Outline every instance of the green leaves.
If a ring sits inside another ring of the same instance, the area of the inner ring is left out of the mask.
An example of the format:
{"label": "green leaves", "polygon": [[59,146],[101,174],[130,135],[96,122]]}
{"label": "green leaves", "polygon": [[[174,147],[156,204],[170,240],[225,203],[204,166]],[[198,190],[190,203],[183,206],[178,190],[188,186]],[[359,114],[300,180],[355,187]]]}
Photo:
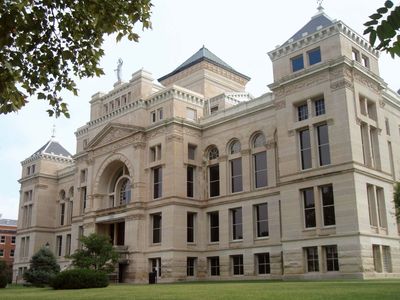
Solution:
{"label": "green leaves", "polygon": [[[364,31],[364,34],[369,34],[369,41],[372,46],[376,46],[375,45],[377,38],[379,39],[379,43],[376,47],[377,50],[389,52],[393,59],[396,55],[400,57],[399,29],[400,31],[400,6],[394,7],[392,10],[393,2],[388,0],[384,3],[384,7],[378,8],[376,13],[373,14],[369,17],[371,20],[363,24],[367,27]],[[386,19],[382,19],[386,13]],[[395,38],[397,35],[397,41]]]}
{"label": "green leaves", "polygon": [[67,105],[60,96],[61,90],[67,90],[77,95],[78,91],[72,77],[76,76],[80,78],[104,75],[103,71],[99,66],[100,60],[104,54],[102,47],[104,34],[117,33],[117,42],[125,36],[130,40],[138,41],[139,36],[134,30],[134,25],[138,22],[142,23],[143,28],[151,28],[150,18],[152,5],[150,0],[113,0],[91,1],[65,1],[61,0],[39,1],[14,0],[4,2],[0,7],[0,115],[20,110],[27,102],[27,97],[36,95],[37,99],[47,101],[51,107],[46,111],[51,115],[69,117]]}

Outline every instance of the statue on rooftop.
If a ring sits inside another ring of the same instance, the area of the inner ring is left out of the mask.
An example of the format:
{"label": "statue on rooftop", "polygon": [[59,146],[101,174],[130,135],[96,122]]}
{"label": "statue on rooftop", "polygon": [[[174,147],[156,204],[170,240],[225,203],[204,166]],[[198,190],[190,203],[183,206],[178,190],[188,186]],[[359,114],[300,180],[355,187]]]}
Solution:
{"label": "statue on rooftop", "polygon": [[122,69],[123,61],[120,57],[117,62],[117,69],[115,70],[117,73],[117,79],[119,81],[117,82],[122,81]]}

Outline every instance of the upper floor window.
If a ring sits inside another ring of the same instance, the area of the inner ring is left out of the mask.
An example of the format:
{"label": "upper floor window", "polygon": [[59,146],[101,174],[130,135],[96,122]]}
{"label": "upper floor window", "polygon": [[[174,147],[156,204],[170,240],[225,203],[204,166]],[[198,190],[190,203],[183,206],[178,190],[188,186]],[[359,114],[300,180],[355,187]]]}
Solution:
{"label": "upper floor window", "polygon": [[219,107],[218,106],[214,106],[210,108],[210,114],[214,114],[214,113],[218,112]]}
{"label": "upper floor window", "polygon": [[363,66],[369,69],[370,66],[369,59],[367,56],[363,55],[362,56],[362,62]]}
{"label": "upper floor window", "polygon": [[196,145],[188,144],[188,159],[193,160],[195,160],[196,148],[197,148]]}
{"label": "upper floor window", "polygon": [[239,208],[235,208],[230,210],[231,212],[232,232],[232,239],[235,240],[239,240],[243,239],[243,232],[242,213],[242,209],[241,207]]}
{"label": "upper floor window", "polygon": [[308,107],[307,103],[303,103],[305,104],[302,104],[297,107],[298,121],[300,121],[308,119]]}
{"label": "upper floor window", "polygon": [[253,138],[253,141],[252,146],[255,148],[261,147],[265,145],[266,142],[265,137],[263,134],[259,133]]}
{"label": "upper floor window", "polygon": [[262,204],[255,205],[256,223],[256,236],[259,237],[266,237],[269,235],[268,220],[268,203],[264,203]]}
{"label": "upper floor window", "polygon": [[360,62],[360,55],[359,51],[353,48],[352,51],[352,59],[358,62]]}
{"label": "upper floor window", "polygon": [[162,236],[161,235],[162,221],[162,217],[161,213],[151,214],[152,220],[152,243],[161,243]]}
{"label": "upper floor window", "polygon": [[153,162],[157,160],[161,160],[161,144],[151,147],[150,148],[150,161]]}
{"label": "upper floor window", "polygon": [[197,118],[197,111],[195,109],[189,108],[187,106],[186,111],[186,117],[187,119],[195,121]]}
{"label": "upper floor window", "polygon": [[315,100],[314,103],[315,112],[315,116],[319,116],[325,114],[325,105],[323,97],[322,99]]}
{"label": "upper floor window", "polygon": [[163,110],[164,109],[160,108],[158,109],[157,110],[158,120],[162,120],[163,118]]}
{"label": "upper floor window", "polygon": [[216,212],[212,212],[208,213],[209,218],[210,232],[210,242],[218,242],[219,240],[219,213],[217,210]]}
{"label": "upper floor window", "polygon": [[303,56],[302,54],[295,57],[291,58],[292,71],[295,72],[304,68],[304,63]]}
{"label": "upper floor window", "polygon": [[190,166],[187,166],[187,197],[193,197],[194,195],[194,182],[195,172],[195,168],[196,167],[188,165]]}
{"label": "upper floor window", "polygon": [[240,154],[241,148],[240,141],[236,140],[231,143],[231,144],[229,148],[229,152],[233,159],[230,159],[231,181],[231,191],[232,193],[239,192],[243,190],[242,177],[242,158],[240,157],[236,157],[238,156],[234,154]]}
{"label": "upper floor window", "polygon": [[330,158],[329,140],[328,131],[328,126],[327,124],[323,124],[316,127],[317,129],[318,147],[319,161],[319,165],[322,166],[327,165],[331,163]]}
{"label": "upper floor window", "polygon": [[232,142],[230,146],[230,154],[235,154],[240,152],[241,150],[241,145],[239,141],[237,140],[236,140]]}
{"label": "upper floor window", "polygon": [[316,227],[316,220],[315,205],[313,188],[306,188],[308,189],[304,189],[300,192],[302,193],[304,212],[305,228],[312,228]]}
{"label": "upper floor window", "polygon": [[156,199],[162,197],[162,167],[157,167],[152,170],[153,172],[153,198]]}
{"label": "upper floor window", "polygon": [[312,65],[321,62],[321,53],[320,48],[316,48],[307,52],[309,63],[309,65]]}
{"label": "upper floor window", "polygon": [[219,153],[218,148],[214,147],[213,146],[210,150],[209,148],[208,155],[208,159],[210,160],[217,159],[219,157]]}
{"label": "upper floor window", "polygon": [[309,129],[304,129],[299,132],[300,147],[301,163],[301,167],[304,171],[304,169],[308,169],[312,167],[311,146],[310,137],[310,133]]}
{"label": "upper floor window", "polygon": [[156,111],[152,111],[150,114],[150,118],[152,123],[156,122]]}
{"label": "upper floor window", "polygon": [[321,186],[320,189],[322,204],[322,208],[323,222],[324,226],[328,226],[335,225],[335,218],[334,201],[333,190],[332,185],[327,185],[325,186]]}
{"label": "upper floor window", "polygon": [[196,213],[190,212],[188,212],[187,215],[187,242],[189,243],[193,243],[195,240],[195,223]]}

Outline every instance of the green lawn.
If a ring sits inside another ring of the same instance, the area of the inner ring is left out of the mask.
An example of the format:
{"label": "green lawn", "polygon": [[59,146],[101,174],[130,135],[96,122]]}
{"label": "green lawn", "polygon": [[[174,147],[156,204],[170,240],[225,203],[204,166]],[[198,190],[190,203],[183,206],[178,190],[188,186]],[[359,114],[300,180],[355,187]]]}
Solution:
{"label": "green lawn", "polygon": [[313,299],[329,300],[356,299],[369,300],[373,299],[382,300],[391,300],[400,299],[400,280],[387,280],[359,281],[349,280],[351,281],[287,282],[258,281],[248,282],[194,283],[148,285],[112,285],[106,288],[97,289],[75,290],[56,291],[46,288],[31,288],[15,286],[0,290],[0,300],[34,299],[54,299],[58,300],[65,299],[71,300],[80,299],[128,299],[132,300],[151,299],[163,299],[180,300],[199,299],[204,300],[225,299],[229,300],[242,299],[249,299],[253,300],[260,299],[285,300],[290,299]]}

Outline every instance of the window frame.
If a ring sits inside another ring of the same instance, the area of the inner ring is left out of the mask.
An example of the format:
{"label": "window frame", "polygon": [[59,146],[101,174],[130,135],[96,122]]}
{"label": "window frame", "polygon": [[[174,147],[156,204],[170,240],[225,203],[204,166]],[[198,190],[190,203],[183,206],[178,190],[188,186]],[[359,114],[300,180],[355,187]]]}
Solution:
{"label": "window frame", "polygon": [[[318,154],[318,162],[320,167],[323,166],[331,165],[331,155],[330,151],[329,132],[329,128],[328,124],[324,123],[316,125],[317,144]],[[326,137],[322,136],[324,134],[323,129],[326,128]],[[325,143],[323,141],[326,139]]]}
{"label": "window frame", "polygon": [[[306,268],[306,272],[310,273],[319,272],[320,270],[319,266],[319,262],[318,247],[316,246],[312,247],[308,247],[304,248],[305,250]],[[310,267],[311,265],[311,269]]]}
{"label": "window frame", "polygon": [[[304,188],[300,190],[301,194],[302,203],[303,211],[304,229],[314,229],[318,226],[317,225],[316,206],[314,192],[314,188],[312,187],[308,187],[310,188]],[[307,202],[306,204],[307,199],[307,195],[311,195],[312,197],[313,206],[308,207]],[[309,223],[308,222],[308,217],[309,213],[312,217],[313,214],[313,222]]]}
{"label": "window frame", "polygon": [[[271,268],[270,253],[268,252],[264,252],[266,253],[257,253],[255,254],[256,262],[256,269],[257,275],[267,275],[271,274]],[[265,260],[262,262],[260,262],[260,257],[264,257]],[[265,271],[264,272],[260,272],[260,271],[262,267]]]}
{"label": "window frame", "polygon": [[[300,54],[296,56],[290,58],[291,67],[292,73],[297,72],[304,69],[304,58],[303,54]],[[300,63],[298,64],[300,65],[296,66],[296,62]]]}
{"label": "window frame", "polygon": [[[311,66],[320,63],[322,60],[322,55],[320,47],[317,47],[308,51],[307,52],[308,63],[310,67]],[[318,53],[318,54],[317,60],[319,61],[312,62],[312,59],[311,54],[313,54],[314,53]]]}
{"label": "window frame", "polygon": [[[161,244],[162,242],[162,213],[160,212],[156,213],[153,213],[151,214],[152,228],[151,227],[152,233],[152,240],[151,238],[152,244]],[[158,222],[160,224],[155,224]]]}
{"label": "window frame", "polygon": [[[255,219],[254,217],[255,223],[255,235],[256,239],[264,239],[269,237],[269,223],[268,206],[268,202],[264,202],[264,203],[255,204],[253,210],[254,208],[254,213]],[[260,219],[260,213],[259,209],[261,206],[265,206],[266,208],[266,219]],[[261,223],[266,223],[266,235],[264,235],[260,234],[260,224],[263,224]]]}
{"label": "window frame", "polygon": [[[219,218],[219,211],[213,211],[206,214],[208,214],[209,232],[209,243],[219,243],[220,238],[219,235],[219,229],[220,225]],[[216,219],[218,224],[213,224],[213,215],[215,218],[215,215],[217,219]],[[215,236],[216,234],[216,239],[214,240],[213,236]]]}
{"label": "window frame", "polygon": [[242,253],[237,255],[231,255],[231,262],[232,272],[232,276],[243,276],[244,274],[244,261]]}
{"label": "window frame", "polygon": [[[321,202],[321,206],[322,214],[321,212],[322,218],[322,223],[324,227],[331,227],[336,226],[336,220],[335,207],[334,196],[333,185],[331,184],[326,184],[328,185],[323,185],[318,187],[319,189]],[[330,204],[325,204],[324,201],[324,194],[323,189],[326,188],[330,188],[331,193],[332,203]],[[331,209],[333,209],[332,211],[334,216],[330,216],[333,218],[333,224],[326,224],[328,218],[326,216],[328,212],[326,211]]]}
{"label": "window frame", "polygon": [[230,209],[231,223],[231,230],[232,232],[231,237],[232,241],[242,241],[243,239],[243,211],[242,207],[236,207]]}
{"label": "window frame", "polygon": [[[311,169],[313,168],[312,155],[312,151],[311,134],[310,129],[307,127],[298,131],[299,145],[300,151],[300,160],[301,170],[306,170]],[[304,133],[307,132],[308,134],[308,141],[309,145],[304,145],[305,142],[304,142],[302,138],[302,134]],[[306,162],[306,159],[309,159],[309,163]],[[308,156],[306,158],[305,154],[306,155]]]}
{"label": "window frame", "polygon": [[196,221],[197,213],[193,212],[187,212],[187,235],[186,239],[187,243],[192,244],[194,244],[196,240]]}
{"label": "window frame", "polygon": [[157,199],[162,198],[162,172],[162,166],[158,166],[153,168],[152,167],[153,181],[153,185],[152,183],[153,189],[153,199]]}

